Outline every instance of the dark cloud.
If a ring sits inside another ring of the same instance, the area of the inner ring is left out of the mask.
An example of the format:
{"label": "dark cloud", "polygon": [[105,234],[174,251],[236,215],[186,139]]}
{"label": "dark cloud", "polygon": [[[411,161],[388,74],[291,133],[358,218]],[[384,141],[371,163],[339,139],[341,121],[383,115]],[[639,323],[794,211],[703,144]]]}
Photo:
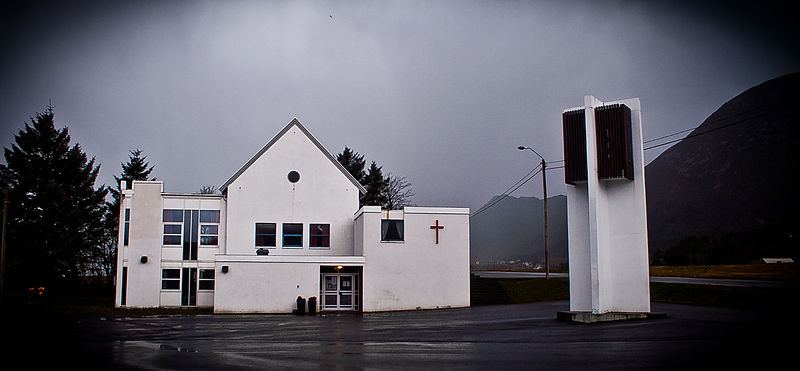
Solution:
{"label": "dark cloud", "polygon": [[[293,117],[299,118],[333,154],[349,146],[413,182],[417,204],[477,207],[515,182],[537,163],[531,153],[515,150],[518,145],[531,146],[551,160],[561,160],[560,114],[563,109],[581,105],[587,93],[604,100],[641,97],[646,140],[695,126],[728,99],[762,81],[798,70],[796,14],[779,4],[651,2],[473,1],[322,2],[190,1],[68,2],[7,2],[0,10],[1,81],[0,136],[7,147],[24,121],[52,101],[59,124],[69,126],[73,138],[103,165],[100,182],[110,184],[130,149],[139,148],[149,155],[168,191],[192,192],[207,184],[221,184]],[[563,191],[562,176],[556,169],[547,181],[554,193]],[[539,195],[540,183],[532,182],[518,191],[522,195]],[[651,161],[659,151],[650,151],[645,156]]]}

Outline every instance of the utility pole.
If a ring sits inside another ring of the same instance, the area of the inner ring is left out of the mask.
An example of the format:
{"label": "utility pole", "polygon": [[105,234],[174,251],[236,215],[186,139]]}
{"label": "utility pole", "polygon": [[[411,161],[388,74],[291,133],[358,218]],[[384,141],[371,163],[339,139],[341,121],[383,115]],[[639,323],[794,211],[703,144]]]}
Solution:
{"label": "utility pole", "polygon": [[546,163],[543,157],[541,162],[542,170],[543,202],[544,226],[544,250],[545,258],[546,280],[549,280],[549,259],[548,236],[548,222],[547,199],[546,174]]}
{"label": "utility pole", "polygon": [[535,153],[541,160],[542,173],[543,198],[544,227],[544,248],[545,260],[546,280],[549,280],[549,259],[548,236],[548,224],[547,201],[546,174],[546,162],[544,158],[540,155],[533,149],[529,147],[524,146],[520,146],[516,149],[521,150],[528,149]]}

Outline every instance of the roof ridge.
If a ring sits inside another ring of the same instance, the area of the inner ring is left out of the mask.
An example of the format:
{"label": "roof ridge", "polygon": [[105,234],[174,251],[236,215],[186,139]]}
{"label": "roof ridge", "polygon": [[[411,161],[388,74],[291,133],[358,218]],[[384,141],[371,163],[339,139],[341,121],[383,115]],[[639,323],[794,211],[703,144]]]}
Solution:
{"label": "roof ridge", "polygon": [[357,188],[363,194],[366,190],[344,167],[314,136],[295,116],[290,122],[269,141],[220,187],[220,191],[224,192],[230,184],[234,181],[282,137],[294,126],[297,126],[306,136]]}

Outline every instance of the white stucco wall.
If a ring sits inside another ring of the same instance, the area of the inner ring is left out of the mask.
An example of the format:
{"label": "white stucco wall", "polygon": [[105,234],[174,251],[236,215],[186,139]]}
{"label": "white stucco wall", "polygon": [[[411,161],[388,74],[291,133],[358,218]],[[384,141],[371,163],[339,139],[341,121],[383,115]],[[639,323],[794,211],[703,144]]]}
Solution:
{"label": "white stucco wall", "polygon": [[[128,271],[126,287],[127,291],[126,307],[137,308],[181,305],[181,290],[162,290],[162,269],[180,269],[184,268],[213,269],[215,256],[225,246],[199,246],[197,260],[183,260],[183,246],[163,246],[163,209],[220,210],[220,221],[225,219],[225,203],[220,195],[181,194],[163,194],[163,183],[159,181],[134,181],[131,190],[125,190],[121,209],[119,242],[118,267],[127,267]],[[198,290],[196,306],[213,306],[214,290]],[[131,217],[129,239],[129,246],[124,246],[124,208],[130,208]],[[122,276],[122,269],[118,269],[116,306],[121,306]],[[220,244],[224,244],[225,224],[220,222],[218,233]],[[141,256],[147,256],[147,263],[141,263]]]}
{"label": "white stucco wall", "polygon": [[[464,208],[426,208],[408,207],[403,211],[393,211],[390,218],[404,220],[405,240],[401,242],[380,242],[381,219],[386,214],[378,207],[363,207],[357,216],[357,225],[362,225],[361,234],[356,236],[357,245],[362,244],[365,258],[362,305],[365,312],[456,307],[465,307],[470,305],[469,278],[469,210]],[[429,228],[437,221],[446,228],[439,231],[439,244],[435,244],[435,231]]]}
{"label": "white stucco wall", "polygon": [[[364,262],[363,257],[338,257],[288,256],[255,256],[249,255],[245,256],[219,255],[216,264],[216,293],[214,297],[214,313],[292,313],[296,308],[296,300],[299,295],[307,300],[314,295],[320,304],[319,292],[320,288],[320,266],[330,266],[343,265],[352,267],[363,266]],[[222,273],[222,266],[228,266],[228,273]]]}
{"label": "white stucco wall", "polygon": [[[255,223],[276,223],[276,248],[270,248],[270,255],[353,255],[353,215],[358,209],[359,190],[298,127],[294,125],[227,187],[227,204],[228,210],[226,252],[233,255],[255,255]],[[303,248],[282,247],[282,223],[304,223]],[[309,223],[330,224],[330,249],[309,248]],[[290,171],[298,171],[301,179],[296,183],[289,182],[287,176]]]}
{"label": "white stucco wall", "polygon": [[[159,298],[161,270],[160,262],[162,237],[161,216],[161,194],[163,187],[161,182],[138,182],[133,183],[133,190],[124,193],[126,196],[121,204],[119,245],[122,249],[122,264],[128,269],[127,292],[127,307],[159,307]],[[130,208],[130,220],[129,245],[124,247],[124,224],[125,208]],[[141,263],[141,256],[147,256],[147,263]],[[118,273],[120,284],[122,271],[118,265]],[[121,283],[116,289],[121,291]],[[117,305],[121,296],[117,295]]]}

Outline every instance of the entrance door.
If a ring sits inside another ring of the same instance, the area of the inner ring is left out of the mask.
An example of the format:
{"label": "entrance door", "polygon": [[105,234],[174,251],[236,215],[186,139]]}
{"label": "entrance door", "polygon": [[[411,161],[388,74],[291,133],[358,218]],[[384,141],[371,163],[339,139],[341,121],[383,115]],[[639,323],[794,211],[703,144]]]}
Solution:
{"label": "entrance door", "polygon": [[341,274],[339,277],[340,286],[338,295],[339,303],[339,309],[346,310],[353,310],[353,275],[347,275]]}
{"label": "entrance door", "polygon": [[322,274],[322,284],[321,293],[323,310],[358,310],[358,274]]}

